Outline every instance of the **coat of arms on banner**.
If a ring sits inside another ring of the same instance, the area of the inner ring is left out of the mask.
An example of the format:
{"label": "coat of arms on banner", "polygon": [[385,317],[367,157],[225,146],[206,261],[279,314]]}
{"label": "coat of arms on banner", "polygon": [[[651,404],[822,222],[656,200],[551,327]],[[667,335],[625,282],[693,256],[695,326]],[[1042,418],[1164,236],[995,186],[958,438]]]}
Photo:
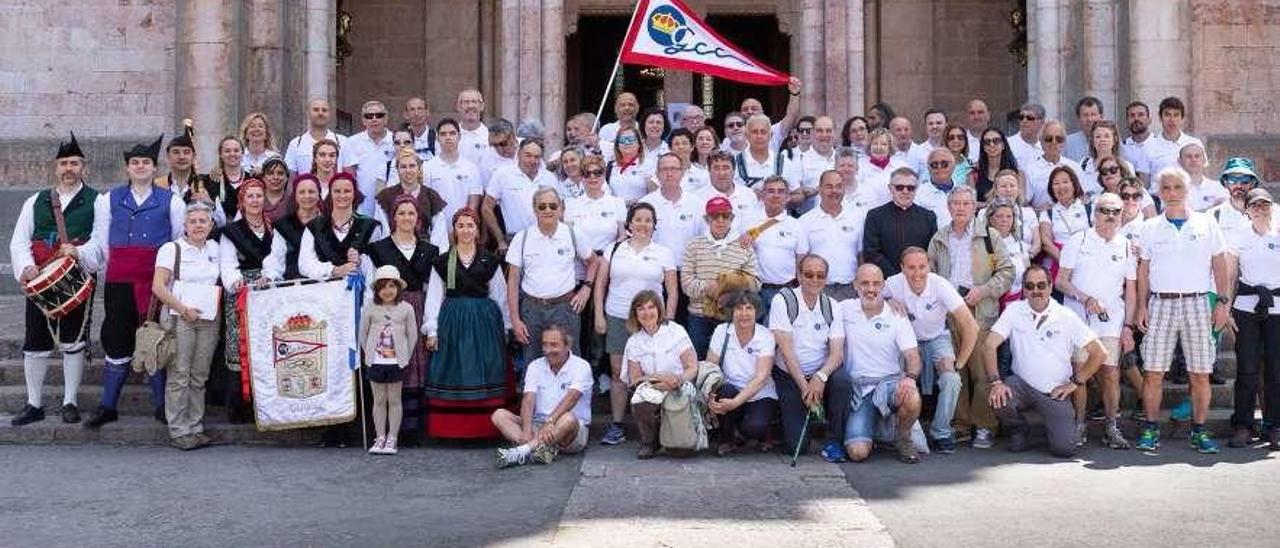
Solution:
{"label": "coat of arms on banner", "polygon": [[281,325],[273,326],[272,330],[277,393],[281,398],[302,399],[323,393],[326,389],[328,362],[327,344],[325,340],[327,323],[323,321],[316,322],[311,316],[301,314],[290,317]]}

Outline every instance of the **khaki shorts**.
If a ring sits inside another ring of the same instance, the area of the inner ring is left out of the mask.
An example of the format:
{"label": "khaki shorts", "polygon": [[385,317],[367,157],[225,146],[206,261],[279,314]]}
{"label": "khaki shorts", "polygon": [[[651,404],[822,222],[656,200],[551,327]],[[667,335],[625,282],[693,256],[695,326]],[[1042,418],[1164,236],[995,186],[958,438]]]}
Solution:
{"label": "khaki shorts", "polygon": [[[566,446],[561,446],[557,449],[562,453],[570,454],[582,452],[588,443],[589,427],[580,423],[575,438]],[[541,430],[546,423],[542,421],[534,421],[533,426],[535,434]]]}
{"label": "khaki shorts", "polygon": [[[1099,337],[1098,340],[1101,343],[1106,354],[1102,361],[1102,365],[1109,366],[1117,366],[1122,358],[1122,354],[1120,350],[1120,338],[1116,337]],[[1081,347],[1074,352],[1072,359],[1072,364],[1081,364],[1087,361],[1088,353],[1085,347]]]}

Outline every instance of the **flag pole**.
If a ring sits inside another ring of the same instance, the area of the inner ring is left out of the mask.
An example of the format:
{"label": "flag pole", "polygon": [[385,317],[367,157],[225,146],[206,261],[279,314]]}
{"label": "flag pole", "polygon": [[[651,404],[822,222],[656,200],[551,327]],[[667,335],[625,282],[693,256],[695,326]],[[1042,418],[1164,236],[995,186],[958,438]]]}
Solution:
{"label": "flag pole", "polygon": [[599,106],[595,114],[595,121],[591,132],[594,133],[600,128],[600,119],[606,104],[620,65],[623,48],[626,42],[626,36],[630,31],[643,0],[637,0],[630,18],[627,24],[623,42],[619,47],[615,62],[607,80],[606,88],[603,95]]}

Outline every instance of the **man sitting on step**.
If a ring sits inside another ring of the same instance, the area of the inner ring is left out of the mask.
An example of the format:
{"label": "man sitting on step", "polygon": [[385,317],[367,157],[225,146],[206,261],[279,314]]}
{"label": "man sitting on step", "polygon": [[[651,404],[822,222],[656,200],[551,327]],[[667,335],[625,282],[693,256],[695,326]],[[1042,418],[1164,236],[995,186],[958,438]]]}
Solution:
{"label": "man sitting on step", "polygon": [[552,323],[541,331],[541,341],[543,356],[532,361],[526,368],[520,414],[516,415],[505,409],[497,409],[492,416],[492,421],[506,439],[518,445],[510,448],[499,448],[497,452],[497,467],[504,468],[529,462],[550,464],[560,452],[577,454],[586,448],[591,417],[590,399],[594,382],[590,365],[583,359],[570,353],[572,340],[567,328]]}

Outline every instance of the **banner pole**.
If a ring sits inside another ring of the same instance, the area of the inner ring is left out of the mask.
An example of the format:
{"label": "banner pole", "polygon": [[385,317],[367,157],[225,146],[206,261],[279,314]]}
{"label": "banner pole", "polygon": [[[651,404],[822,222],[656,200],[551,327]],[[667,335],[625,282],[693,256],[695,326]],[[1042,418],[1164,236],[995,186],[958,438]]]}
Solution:
{"label": "banner pole", "polygon": [[613,68],[609,74],[605,90],[598,108],[596,112],[594,125],[591,132],[594,133],[600,128],[600,119],[606,104],[620,65],[623,45],[626,41],[626,36],[630,31],[643,0],[636,0],[636,3],[626,28],[627,30],[624,36],[623,44],[620,44]]}

